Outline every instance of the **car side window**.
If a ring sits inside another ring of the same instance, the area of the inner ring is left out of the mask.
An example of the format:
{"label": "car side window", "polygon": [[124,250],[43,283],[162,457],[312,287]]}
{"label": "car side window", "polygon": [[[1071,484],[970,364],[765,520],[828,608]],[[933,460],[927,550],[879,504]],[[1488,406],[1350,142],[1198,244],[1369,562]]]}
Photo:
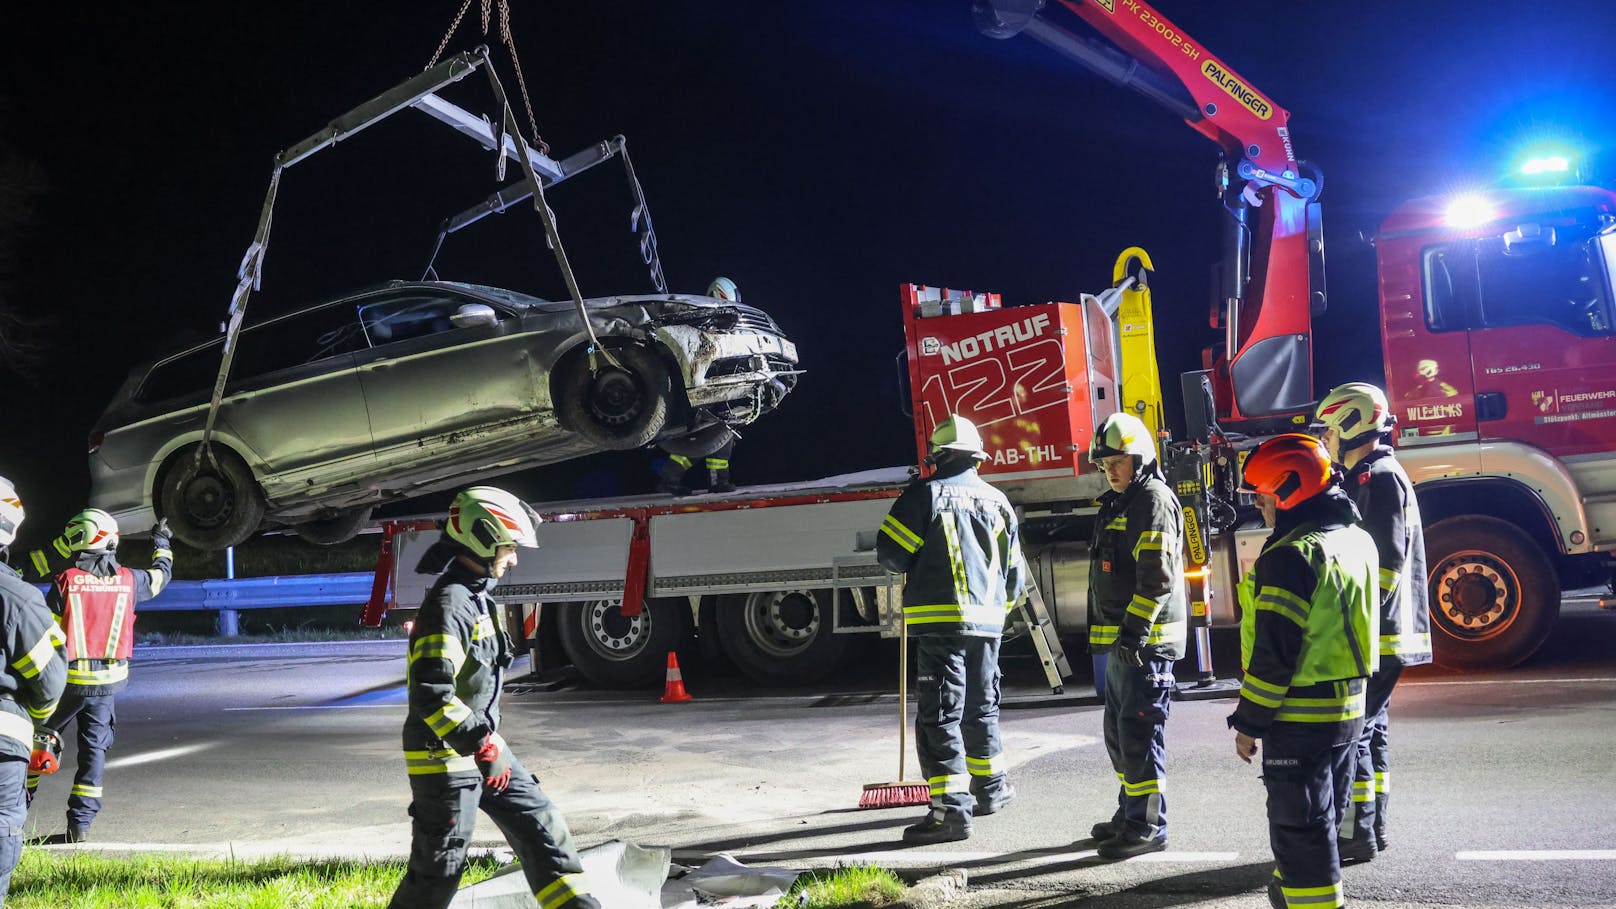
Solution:
{"label": "car side window", "polygon": [[205,392],[211,388],[216,378],[221,354],[219,345],[215,344],[174,357],[155,366],[149,371],[136,395],[137,400],[148,401],[159,401],[180,396]]}
{"label": "car side window", "polygon": [[469,301],[442,297],[412,297],[389,300],[359,307],[360,320],[372,346],[388,344],[452,330],[456,327],[451,319],[454,313]]}
{"label": "car side window", "polygon": [[232,377],[255,376],[302,365],[364,349],[365,340],[352,303],[339,303],[316,308],[246,329],[242,333],[232,370]]}

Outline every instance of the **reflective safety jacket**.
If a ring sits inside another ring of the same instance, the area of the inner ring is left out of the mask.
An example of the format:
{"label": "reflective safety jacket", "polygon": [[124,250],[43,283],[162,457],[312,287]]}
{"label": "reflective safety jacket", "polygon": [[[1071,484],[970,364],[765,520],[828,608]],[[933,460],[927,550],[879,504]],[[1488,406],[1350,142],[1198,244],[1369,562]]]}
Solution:
{"label": "reflective safety jacket", "polygon": [[0,561],[0,679],[0,756],[26,760],[32,752],[34,730],[50,718],[64,690],[67,670],[61,633],[38,589],[22,580],[14,569]]}
{"label": "reflective safety jacket", "polygon": [[455,558],[427,592],[410,635],[407,674],[408,710],[402,733],[406,767],[409,775],[434,774],[477,775],[474,753],[499,722],[499,699],[503,669],[512,662],[512,647],[500,624],[498,607],[489,594],[495,579],[478,575]]}
{"label": "reflective safety jacket", "polygon": [[1238,707],[1228,722],[1239,731],[1258,738],[1273,722],[1344,723],[1364,714],[1364,681],[1377,665],[1378,628],[1374,617],[1378,586],[1378,564],[1373,541],[1357,524],[1358,514],[1347,495],[1334,487],[1288,511],[1279,511],[1276,527],[1240,588],[1242,664],[1245,671]]}
{"label": "reflective safety jacket", "polygon": [[50,610],[58,616],[66,643],[68,691],[83,697],[113,695],[128,685],[129,663],[134,639],[135,605],[156,597],[172,578],[172,552],[165,546],[154,549],[151,569],[135,571],[120,565],[113,551],[79,552],[72,566],[57,574],[47,600]]}
{"label": "reflective safety jacket", "polygon": [[1019,603],[1027,580],[1015,514],[1004,494],[981,479],[972,463],[939,470],[928,480],[914,480],[895,501],[877,537],[877,558],[884,568],[907,575],[903,595],[904,622],[908,633],[916,635],[962,634],[997,638],[1002,632],[1007,611]]}
{"label": "reflective safety jacket", "polygon": [[1090,553],[1088,613],[1090,651],[1097,653],[1111,653],[1120,639],[1144,643],[1144,652],[1155,659],[1176,660],[1186,654],[1187,622],[1183,554],[1183,519],[1178,500],[1153,465],[1122,492],[1111,491],[1102,496]]}
{"label": "reflective safety jacket", "polygon": [[1362,516],[1362,526],[1374,540],[1379,558],[1379,623],[1381,656],[1409,666],[1431,663],[1432,655],[1425,552],[1421,514],[1412,484],[1388,445],[1379,444],[1349,472],[1345,486]]}

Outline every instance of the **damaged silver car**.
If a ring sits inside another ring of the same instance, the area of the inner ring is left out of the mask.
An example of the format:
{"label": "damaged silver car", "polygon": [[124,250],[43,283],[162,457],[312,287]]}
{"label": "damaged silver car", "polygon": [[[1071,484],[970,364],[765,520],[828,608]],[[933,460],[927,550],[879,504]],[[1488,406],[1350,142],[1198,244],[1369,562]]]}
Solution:
{"label": "damaged silver car", "polygon": [[662,294],[597,298],[583,301],[600,348],[593,350],[576,306],[477,284],[401,281],[242,329],[206,458],[199,455],[222,338],[136,368],[91,432],[91,502],[130,526],[146,526],[161,514],[186,543],[210,550],[239,543],[265,524],[287,526],[311,542],[336,543],[356,535],[379,503],[467,484],[604,450],[629,449],[668,439],[698,440],[720,425],[741,426],[776,408],[798,377],[797,350],[767,313],[711,297]]}

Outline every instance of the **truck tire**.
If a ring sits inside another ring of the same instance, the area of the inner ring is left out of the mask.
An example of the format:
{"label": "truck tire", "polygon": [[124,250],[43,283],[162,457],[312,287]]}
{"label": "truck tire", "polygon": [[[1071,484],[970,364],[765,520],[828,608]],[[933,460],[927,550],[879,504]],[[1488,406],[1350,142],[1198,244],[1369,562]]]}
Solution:
{"label": "truck tire", "polygon": [[1539,546],[1523,531],[1502,519],[1464,515],[1439,521],[1426,530],[1426,544],[1434,660],[1444,667],[1467,670],[1508,668],[1527,659],[1543,644],[1559,616],[1560,588],[1552,564]]}
{"label": "truck tire", "polygon": [[258,529],[266,508],[263,494],[250,468],[240,457],[222,444],[213,443],[211,463],[205,456],[199,465],[195,460],[196,446],[187,447],[173,457],[164,471],[156,498],[159,516],[167,518],[176,538],[187,544],[205,551],[219,550],[242,543]]}
{"label": "truck tire", "polygon": [[641,447],[651,442],[665,429],[669,414],[672,389],[668,370],[655,353],[640,347],[620,347],[609,350],[616,366],[602,358],[597,371],[591,375],[588,356],[573,356],[566,360],[558,387],[561,393],[555,406],[562,425],[605,450],[627,450]]}
{"label": "truck tire", "polygon": [[684,640],[689,622],[689,606],[683,598],[648,599],[639,615],[631,618],[622,616],[619,599],[583,601],[557,604],[559,635],[564,652],[583,677],[593,684],[608,688],[639,688],[660,685],[664,679],[667,653],[676,650]]}
{"label": "truck tire", "polygon": [[718,600],[717,629],[724,651],[743,673],[764,686],[806,685],[819,681],[839,666],[848,649],[848,636],[834,633],[835,590],[826,588],[783,590],[724,595]]}

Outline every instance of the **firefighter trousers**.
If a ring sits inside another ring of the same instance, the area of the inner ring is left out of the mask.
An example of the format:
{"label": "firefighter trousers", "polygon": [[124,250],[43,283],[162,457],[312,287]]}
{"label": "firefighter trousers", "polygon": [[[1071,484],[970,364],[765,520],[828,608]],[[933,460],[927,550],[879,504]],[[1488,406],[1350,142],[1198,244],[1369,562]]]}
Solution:
{"label": "firefighter trousers", "polygon": [[424,774],[411,776],[412,847],[407,871],[390,902],[390,909],[442,909],[452,903],[462,875],[479,807],[496,823],[511,846],[542,909],[600,909],[600,903],[588,894],[566,820],[540,788],[537,779],[512,755],[510,783],[502,793],[485,789],[481,777],[462,774]]}
{"label": "firefighter trousers", "polygon": [[[68,724],[76,719],[77,767],[66,814],[69,828],[87,829],[102,808],[103,780],[107,754],[113,744],[116,722],[115,699],[109,694],[87,696],[70,691],[61,698],[56,709],[45,725],[65,739],[64,732]],[[39,775],[29,773],[26,785],[30,802],[39,781]]]}
{"label": "firefighter trousers", "polygon": [[1143,667],[1132,667],[1114,656],[1106,660],[1103,729],[1106,748],[1119,783],[1117,810],[1112,820],[1132,835],[1149,839],[1165,839],[1167,827],[1165,796],[1165,725],[1169,714],[1174,683],[1170,661],[1146,659]]}
{"label": "firefighter trousers", "polygon": [[1289,909],[1327,909],[1344,906],[1336,835],[1338,804],[1342,804],[1352,778],[1356,742],[1362,730],[1363,718],[1335,723],[1275,722],[1263,737],[1261,746],[1263,783],[1266,787],[1270,842],[1276,863],[1275,873]]}
{"label": "firefighter trousers", "polygon": [[25,780],[29,759],[21,757],[0,757],[0,909],[4,906],[12,874],[20,859],[23,845],[23,833],[27,810],[25,796]]}
{"label": "firefighter trousers", "polygon": [[1008,786],[1001,757],[999,729],[1000,686],[999,654],[1001,638],[969,635],[921,635],[914,637],[917,653],[918,712],[915,725],[916,745],[921,769],[929,784],[932,812],[970,819],[976,801],[990,802]]}
{"label": "firefighter trousers", "polygon": [[1346,840],[1366,841],[1372,835],[1385,840],[1387,806],[1389,799],[1389,702],[1404,667],[1398,660],[1383,656],[1378,669],[1368,680],[1366,687],[1365,725],[1356,745],[1354,777],[1350,800],[1343,805],[1339,837]]}

